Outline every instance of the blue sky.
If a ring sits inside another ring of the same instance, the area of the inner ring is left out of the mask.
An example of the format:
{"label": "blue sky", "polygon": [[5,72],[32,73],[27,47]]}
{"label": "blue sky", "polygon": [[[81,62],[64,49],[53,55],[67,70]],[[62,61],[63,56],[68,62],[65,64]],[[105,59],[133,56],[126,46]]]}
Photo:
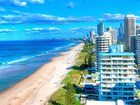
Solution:
{"label": "blue sky", "polygon": [[111,26],[115,27],[119,26],[120,22],[123,22],[123,19],[126,14],[135,14],[137,18],[137,22],[139,22],[140,20],[140,0],[86,0],[0,0],[0,40],[25,40],[40,39],[55,38],[63,37],[61,38],[70,37],[81,37],[88,33],[88,31],[96,29],[96,25],[100,20],[104,20],[106,26]]}

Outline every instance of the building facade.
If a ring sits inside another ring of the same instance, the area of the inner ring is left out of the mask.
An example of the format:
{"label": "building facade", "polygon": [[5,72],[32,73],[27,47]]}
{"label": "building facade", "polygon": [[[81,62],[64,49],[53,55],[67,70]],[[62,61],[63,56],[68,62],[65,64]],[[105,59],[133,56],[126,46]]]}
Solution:
{"label": "building facade", "polygon": [[108,52],[109,51],[109,47],[112,43],[111,33],[107,32],[103,32],[105,33],[101,36],[97,36],[96,39],[96,55],[98,58],[98,54],[101,52]]}
{"label": "building facade", "polygon": [[138,74],[140,74],[140,34],[137,34],[136,39],[136,59],[138,70]]}
{"label": "building facade", "polygon": [[140,74],[140,24],[138,27],[137,25],[136,32],[137,35],[136,36],[136,61],[138,69],[138,72],[136,73]]}
{"label": "building facade", "polygon": [[136,17],[133,15],[126,15],[124,21],[124,29],[125,43],[125,47],[129,49],[127,50],[131,49],[130,46],[131,45],[130,42],[130,36],[132,35],[136,35]]}
{"label": "building facade", "polygon": [[139,34],[140,34],[140,25],[137,25],[136,28],[136,35]]}
{"label": "building facade", "polygon": [[117,31],[111,27],[109,27],[108,26],[107,31],[111,33],[111,38],[112,36],[111,40],[112,38],[112,44],[117,44]]}
{"label": "building facade", "polygon": [[120,26],[118,30],[118,38],[123,44],[124,42],[124,30],[123,25],[124,24],[120,23]]}
{"label": "building facade", "polygon": [[94,44],[96,44],[96,33],[94,31],[90,31],[90,42]]}
{"label": "building facade", "polygon": [[135,74],[134,70],[135,70],[134,64],[135,66],[134,59],[134,53],[127,52],[123,52],[123,45],[115,45],[117,46],[112,46],[110,47],[110,51],[107,53],[100,53],[99,55],[99,59],[97,63],[97,64],[99,67],[99,74],[100,72],[99,78],[100,82],[99,87],[99,99],[102,100],[110,101],[111,100],[123,100],[126,104],[130,104],[134,99],[135,89]]}
{"label": "building facade", "polygon": [[136,35],[131,35],[130,38],[130,52],[136,53]]}
{"label": "building facade", "polygon": [[[111,38],[111,34],[109,32],[105,32],[102,36],[97,36],[96,39],[96,62],[98,62],[99,54],[101,52],[108,52],[109,51],[109,47],[112,43]],[[96,71],[98,71],[98,65],[96,65]]]}
{"label": "building facade", "polygon": [[100,22],[97,26],[97,34],[100,36],[104,34],[104,26],[103,22]]}

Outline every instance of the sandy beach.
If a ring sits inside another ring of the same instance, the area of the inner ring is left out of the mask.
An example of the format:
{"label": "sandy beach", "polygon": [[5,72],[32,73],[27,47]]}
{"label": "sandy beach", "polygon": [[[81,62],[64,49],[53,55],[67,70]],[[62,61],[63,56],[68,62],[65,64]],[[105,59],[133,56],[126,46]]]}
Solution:
{"label": "sandy beach", "polygon": [[75,59],[76,55],[80,52],[83,46],[83,44],[79,44],[71,49],[71,50],[60,54],[62,55],[51,60],[51,62],[44,65],[34,73],[25,79],[15,85],[9,89],[4,92],[0,94],[0,105],[47,105],[47,102],[51,96],[57,89],[61,87],[61,82],[69,71],[71,70],[67,69],[72,66],[73,66]]}

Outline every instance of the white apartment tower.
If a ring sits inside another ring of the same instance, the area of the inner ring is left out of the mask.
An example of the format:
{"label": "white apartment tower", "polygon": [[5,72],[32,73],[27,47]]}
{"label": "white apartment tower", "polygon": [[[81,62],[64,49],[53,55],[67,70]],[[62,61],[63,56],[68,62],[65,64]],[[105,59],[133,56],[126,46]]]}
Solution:
{"label": "white apartment tower", "polygon": [[110,51],[106,53],[99,53],[99,59],[97,63],[99,70],[100,75],[99,76],[100,83],[99,88],[99,99],[101,100],[110,101],[123,100],[127,105],[131,104],[132,101],[134,101],[135,87],[135,69],[134,64],[135,66],[134,59],[135,61],[134,54],[134,53],[127,52],[123,52],[123,45],[112,45],[114,46],[110,46]]}
{"label": "white apartment tower", "polygon": [[[104,52],[108,52],[109,51],[109,47],[112,43],[111,38],[111,33],[107,32],[103,32],[105,33],[101,36],[97,36],[96,39],[96,62],[98,62],[99,54],[99,53]],[[96,65],[96,71],[99,71],[98,65]]]}
{"label": "white apartment tower", "polygon": [[96,39],[96,54],[98,59],[98,54],[101,52],[108,52],[109,51],[109,47],[112,43],[111,33],[107,32],[104,32],[104,34],[100,36],[97,36]]}

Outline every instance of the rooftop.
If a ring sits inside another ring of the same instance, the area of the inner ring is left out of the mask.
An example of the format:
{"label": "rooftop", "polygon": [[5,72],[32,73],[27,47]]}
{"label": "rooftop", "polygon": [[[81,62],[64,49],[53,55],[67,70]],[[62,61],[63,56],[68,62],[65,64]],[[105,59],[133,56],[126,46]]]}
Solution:
{"label": "rooftop", "polygon": [[86,103],[86,105],[125,105],[123,101],[121,100],[117,100],[117,102],[113,101],[95,101],[87,100]]}
{"label": "rooftop", "polygon": [[102,52],[98,54],[100,55],[98,56],[134,56],[135,54],[131,52],[127,52],[117,53],[106,53]]}
{"label": "rooftop", "polygon": [[99,34],[97,37],[111,37],[111,33],[109,32],[104,32],[104,34],[100,36]]}
{"label": "rooftop", "polygon": [[128,18],[135,18],[135,15],[133,14],[129,14],[124,17]]}
{"label": "rooftop", "polygon": [[114,101],[86,101],[86,105],[116,105],[116,102]]}
{"label": "rooftop", "polygon": [[119,53],[124,52],[123,45],[122,44],[120,45],[111,45],[109,48],[109,52],[112,53]]}
{"label": "rooftop", "polygon": [[123,47],[123,45],[111,45],[109,48],[109,52],[103,52],[99,53],[99,56],[134,56],[135,54],[131,52],[124,52]]}

